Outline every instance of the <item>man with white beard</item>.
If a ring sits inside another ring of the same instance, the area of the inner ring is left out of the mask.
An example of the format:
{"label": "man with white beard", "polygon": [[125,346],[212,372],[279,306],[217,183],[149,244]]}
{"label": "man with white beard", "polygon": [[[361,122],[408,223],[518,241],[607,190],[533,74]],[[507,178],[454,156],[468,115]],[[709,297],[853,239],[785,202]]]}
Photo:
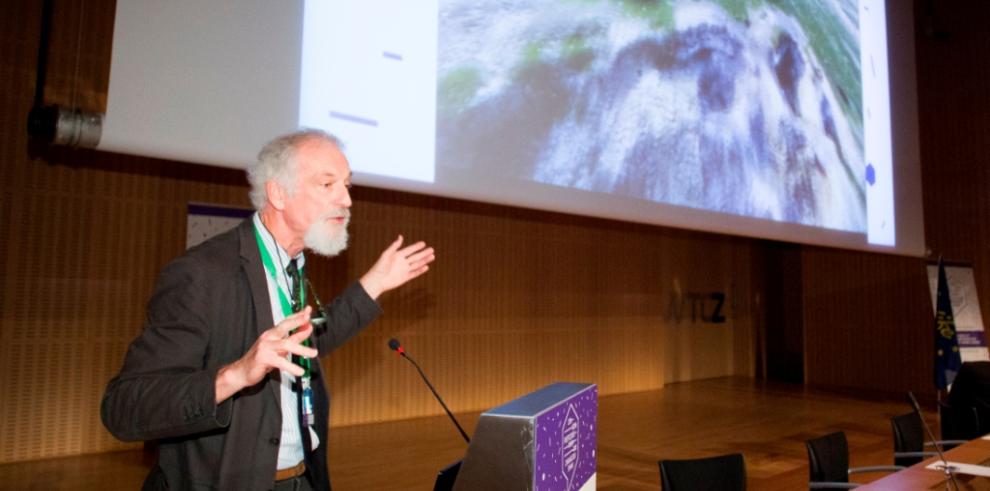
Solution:
{"label": "man with white beard", "polygon": [[114,436],[126,441],[157,440],[159,456],[145,483],[144,489],[330,489],[326,448],[329,419],[329,398],[318,361],[310,359],[329,354],[381,314],[376,298],[426,272],[435,255],[422,241],[403,248],[401,235],[387,247],[369,271],[314,317],[314,309],[307,305],[310,285],[304,278],[304,248],[331,257],[346,248],[351,171],[337,139],[321,131],[307,130],[277,138],[263,148],[256,163],[248,168],[251,200],[258,212],[234,229],[187,251],[163,269],[150,302],[144,329],[129,347],[121,372],[108,385],[101,408],[102,421]]}

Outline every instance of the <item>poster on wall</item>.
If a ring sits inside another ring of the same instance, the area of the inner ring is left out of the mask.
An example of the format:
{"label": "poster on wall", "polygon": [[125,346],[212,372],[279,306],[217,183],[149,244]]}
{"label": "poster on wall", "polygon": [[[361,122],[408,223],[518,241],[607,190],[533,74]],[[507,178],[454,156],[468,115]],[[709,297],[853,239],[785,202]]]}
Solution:
{"label": "poster on wall", "polygon": [[[962,362],[979,361],[990,361],[990,353],[987,348],[986,338],[981,314],[972,267],[965,265],[953,265],[946,263],[945,268],[953,314],[960,350]],[[936,306],[938,275],[938,263],[929,263],[927,268],[929,287],[934,311]]]}
{"label": "poster on wall", "polygon": [[233,228],[246,218],[252,215],[254,209],[195,203],[187,203],[187,220],[186,249],[191,248],[213,237]]}

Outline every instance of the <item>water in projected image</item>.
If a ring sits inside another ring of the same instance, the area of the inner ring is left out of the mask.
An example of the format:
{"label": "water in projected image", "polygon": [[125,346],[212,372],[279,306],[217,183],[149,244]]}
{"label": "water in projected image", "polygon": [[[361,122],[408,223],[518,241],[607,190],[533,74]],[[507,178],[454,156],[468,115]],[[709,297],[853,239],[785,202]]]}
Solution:
{"label": "water in projected image", "polygon": [[866,229],[859,32],[856,0],[635,1],[631,0],[442,0],[440,6],[438,77],[437,160],[440,167],[465,168],[506,177],[734,214],[860,232]]}

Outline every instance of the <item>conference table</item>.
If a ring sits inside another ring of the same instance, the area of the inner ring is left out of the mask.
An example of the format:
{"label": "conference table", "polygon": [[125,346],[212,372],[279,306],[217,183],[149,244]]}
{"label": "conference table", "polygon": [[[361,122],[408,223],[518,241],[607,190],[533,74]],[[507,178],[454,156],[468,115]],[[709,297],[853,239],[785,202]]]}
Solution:
{"label": "conference table", "polygon": [[[944,471],[937,469],[930,469],[928,466],[939,461],[937,456],[925,460],[908,468],[856,488],[858,490],[872,491],[935,490],[954,489],[952,484],[948,483]],[[989,435],[968,442],[945,452],[946,461],[966,464],[985,465],[990,466],[990,435]],[[956,479],[959,490],[990,490],[990,477],[986,477],[968,474],[956,473]],[[990,471],[990,467],[985,470]]]}

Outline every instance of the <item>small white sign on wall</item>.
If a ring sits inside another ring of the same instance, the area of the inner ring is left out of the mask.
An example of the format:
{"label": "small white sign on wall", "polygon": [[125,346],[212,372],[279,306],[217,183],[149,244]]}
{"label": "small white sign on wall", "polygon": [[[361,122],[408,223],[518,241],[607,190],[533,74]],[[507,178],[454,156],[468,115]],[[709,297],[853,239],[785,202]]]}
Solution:
{"label": "small white sign on wall", "polygon": [[187,239],[186,244],[187,250],[213,237],[233,228],[254,213],[254,209],[194,203],[188,203],[187,208]]}

